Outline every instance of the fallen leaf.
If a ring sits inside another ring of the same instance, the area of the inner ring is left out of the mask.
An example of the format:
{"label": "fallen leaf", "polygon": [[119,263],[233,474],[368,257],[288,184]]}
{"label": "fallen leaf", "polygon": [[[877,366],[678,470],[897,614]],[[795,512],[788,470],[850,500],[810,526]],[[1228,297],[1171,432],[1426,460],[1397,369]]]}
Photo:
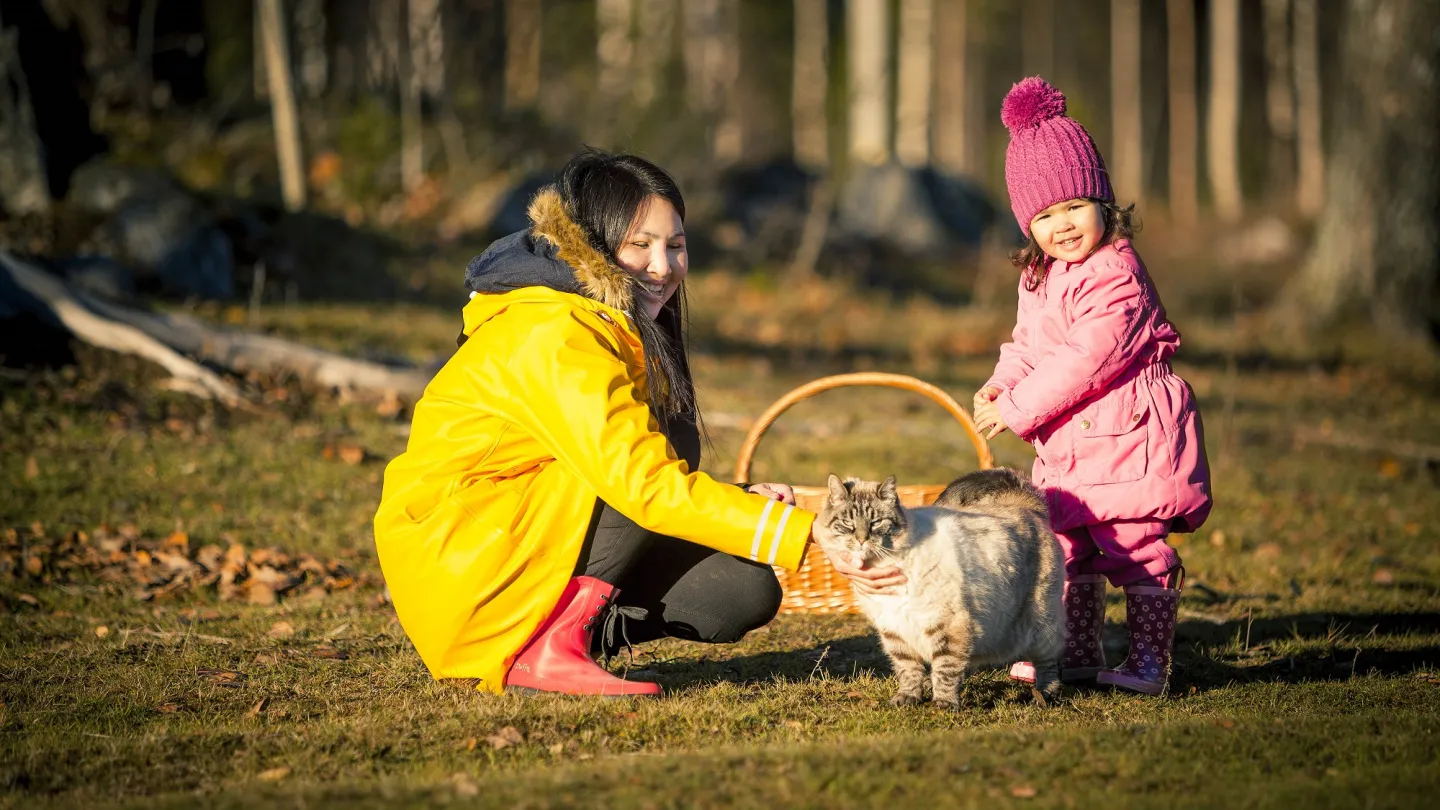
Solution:
{"label": "fallen leaf", "polygon": [[178,549],[183,552],[188,550],[189,542],[189,537],[187,532],[177,530],[165,538],[161,545],[164,547]]}
{"label": "fallen leaf", "polygon": [[1011,786],[1009,791],[1012,796],[1016,798],[1034,798],[1037,794],[1037,790],[1033,786],[1025,785]]}
{"label": "fallen leaf", "polygon": [[32,576],[39,576],[43,571],[43,562],[39,556],[31,555],[26,559],[25,566],[27,573]]}
{"label": "fallen leaf", "polygon": [[253,718],[257,717],[262,713],[269,703],[269,698],[265,697],[260,699],[246,714],[246,717]]}
{"label": "fallen leaf", "polygon": [[255,580],[249,582],[246,589],[248,603],[255,605],[273,605],[277,603],[278,597],[273,586],[266,582]]}
{"label": "fallen leaf", "polygon": [[1236,726],[1234,720],[1227,718],[1222,718],[1217,721],[1217,724],[1222,727],[1228,729],[1232,729]]}
{"label": "fallen leaf", "polygon": [[468,751],[472,751],[478,746],[478,739],[475,737],[470,737],[461,742],[461,747]]}
{"label": "fallen leaf", "polygon": [[325,634],[325,639],[336,639],[343,635],[350,627],[350,623],[346,622],[332,629]]}
{"label": "fallen leaf", "polygon": [[1394,572],[1387,568],[1380,568],[1375,571],[1372,577],[1372,583],[1384,586],[1392,585],[1395,580]]}
{"label": "fallen leaf", "polygon": [[349,444],[339,445],[338,454],[341,460],[346,464],[354,466],[362,463],[366,457],[366,453],[364,449],[357,445]]}
{"label": "fallen leaf", "polygon": [[1209,539],[1210,544],[1217,548],[1223,548],[1226,543],[1226,536],[1223,530],[1213,530]]}
{"label": "fallen leaf", "polygon": [[27,480],[31,480],[39,476],[39,472],[38,462],[34,456],[30,456],[27,460],[25,466],[24,475]]}
{"label": "fallen leaf", "polygon": [[855,691],[846,692],[844,696],[848,698],[853,698],[860,699],[866,697],[863,692]]}
{"label": "fallen leaf", "polygon": [[336,660],[345,660],[349,658],[348,653],[344,651],[328,645],[322,645],[315,648],[311,651],[311,656],[317,658]]}
{"label": "fallen leaf", "polygon": [[1401,471],[1400,464],[1394,458],[1386,458],[1381,463],[1379,467],[1379,473],[1382,477],[1392,479],[1398,477]]}
{"label": "fallen leaf", "polygon": [[802,721],[792,719],[784,721],[785,726],[794,730],[800,730],[806,727]]}
{"label": "fallen leaf", "polygon": [[1282,553],[1282,548],[1278,543],[1272,542],[1268,542],[1262,544],[1256,548],[1255,555],[1257,558],[1271,560],[1279,558]]}
{"label": "fallen leaf", "polygon": [[558,756],[562,754],[564,749],[564,743],[558,742],[546,747],[549,753],[554,756]]}
{"label": "fallen leaf", "polygon": [[231,688],[239,688],[247,678],[244,673],[232,670],[208,669],[201,669],[196,672],[197,676],[204,678],[218,685]]}
{"label": "fallen leaf", "polygon": [[106,637],[110,634],[110,629],[106,625],[101,625],[94,628],[94,632],[97,637],[102,639]]}
{"label": "fallen leaf", "polygon": [[275,655],[271,653],[259,653],[252,659],[252,663],[256,665],[265,666],[275,665],[279,662],[279,658]]}
{"label": "fallen leaf", "polygon": [[472,797],[478,795],[479,791],[479,787],[469,775],[464,773],[455,773],[451,778],[456,794],[463,797]]}
{"label": "fallen leaf", "polygon": [[22,603],[34,607],[39,607],[39,600],[31,594],[21,593],[15,596],[16,599]]}
{"label": "fallen leaf", "polygon": [[176,702],[170,701],[161,704],[155,708],[159,713],[175,713],[181,711],[181,705]]}
{"label": "fallen leaf", "polygon": [[377,415],[387,419],[396,417],[404,410],[404,403],[399,396],[397,392],[392,389],[387,389],[382,399],[377,405],[375,411]]}
{"label": "fallen leaf", "polygon": [[514,726],[506,726],[494,734],[486,737],[486,741],[495,749],[502,749],[514,745],[520,745],[524,743],[524,737]]}
{"label": "fallen leaf", "polygon": [[292,770],[289,766],[280,766],[263,771],[256,776],[262,781],[277,781],[285,778],[291,774]]}
{"label": "fallen leaf", "polygon": [[278,621],[273,624],[267,634],[270,638],[281,639],[289,638],[295,635],[295,630],[292,624],[287,621]]}

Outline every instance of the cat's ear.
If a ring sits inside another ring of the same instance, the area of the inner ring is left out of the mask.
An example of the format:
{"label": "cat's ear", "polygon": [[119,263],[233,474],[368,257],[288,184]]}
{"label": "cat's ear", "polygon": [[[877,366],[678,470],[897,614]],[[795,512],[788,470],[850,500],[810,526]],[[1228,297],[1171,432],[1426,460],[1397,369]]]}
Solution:
{"label": "cat's ear", "polygon": [[849,492],[839,477],[831,473],[828,478],[829,500],[835,503],[845,503],[849,498]]}
{"label": "cat's ear", "polygon": [[897,500],[897,478],[893,475],[889,475],[878,489],[878,494],[882,499],[889,500]]}

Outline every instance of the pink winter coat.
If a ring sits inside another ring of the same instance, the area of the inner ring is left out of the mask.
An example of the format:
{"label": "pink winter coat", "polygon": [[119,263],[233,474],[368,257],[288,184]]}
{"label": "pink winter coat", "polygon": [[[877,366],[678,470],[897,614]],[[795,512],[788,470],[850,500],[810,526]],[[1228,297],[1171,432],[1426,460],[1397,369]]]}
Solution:
{"label": "pink winter coat", "polygon": [[1003,389],[996,406],[1009,428],[1036,448],[1033,480],[1048,496],[1056,531],[1118,520],[1150,519],[1171,520],[1172,531],[1194,531],[1204,522],[1211,508],[1210,481],[1201,422],[1191,388],[1171,370],[1169,359],[1180,346],[1180,335],[1169,321],[1144,265],[1127,239],[1099,249],[1081,264],[1054,263],[1038,289],[1028,292],[1022,279],[1016,328],[987,384]]}

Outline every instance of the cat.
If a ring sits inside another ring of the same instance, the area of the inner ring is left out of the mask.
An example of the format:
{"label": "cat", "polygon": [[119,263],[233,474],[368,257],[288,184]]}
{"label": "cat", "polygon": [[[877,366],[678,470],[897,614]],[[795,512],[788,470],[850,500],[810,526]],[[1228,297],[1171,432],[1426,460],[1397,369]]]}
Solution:
{"label": "cat", "polygon": [[[894,475],[879,483],[829,476],[829,493],[815,523],[814,536],[823,548],[859,556],[878,565],[898,564],[908,578],[901,594],[868,595],[855,591],[856,602],[876,628],[899,681],[894,705],[913,705],[923,702],[927,685],[937,707],[959,709],[959,689],[966,669],[974,665],[1004,666],[1018,660],[1031,660],[1036,672],[1035,697],[1041,703],[1059,696],[1059,664],[1064,641],[1062,608],[1063,568],[1061,547],[1052,531],[1043,495],[1013,471],[988,470],[963,476],[948,487],[935,507],[902,508]],[[927,661],[931,671],[928,684],[924,673]]]}

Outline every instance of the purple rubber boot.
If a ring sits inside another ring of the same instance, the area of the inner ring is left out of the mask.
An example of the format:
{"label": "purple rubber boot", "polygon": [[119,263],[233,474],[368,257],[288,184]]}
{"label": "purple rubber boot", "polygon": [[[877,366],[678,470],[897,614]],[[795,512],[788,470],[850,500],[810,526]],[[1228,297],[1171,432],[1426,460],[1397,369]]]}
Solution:
{"label": "purple rubber boot", "polygon": [[[1067,579],[1064,586],[1063,599],[1065,648],[1061,661],[1061,680],[1070,683],[1094,680],[1105,667],[1101,635],[1104,621],[1106,581],[1102,575],[1086,574]],[[1034,684],[1035,673],[1030,662],[1017,662],[1010,670],[1010,679]]]}
{"label": "purple rubber boot", "polygon": [[1126,585],[1127,623],[1130,645],[1128,657],[1120,667],[1099,672],[1096,682],[1151,695],[1160,695],[1166,690],[1170,673],[1179,599],[1181,594],[1180,583],[1176,582],[1176,588]]}

